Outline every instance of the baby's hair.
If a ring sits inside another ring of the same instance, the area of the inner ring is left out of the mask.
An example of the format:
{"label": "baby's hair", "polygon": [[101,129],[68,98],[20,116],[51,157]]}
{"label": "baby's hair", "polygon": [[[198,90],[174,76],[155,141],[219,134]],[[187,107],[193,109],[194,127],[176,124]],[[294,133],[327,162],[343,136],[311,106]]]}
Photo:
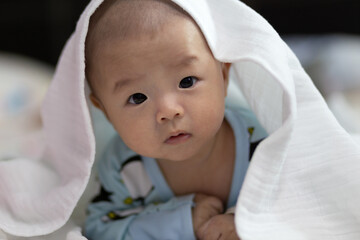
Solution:
{"label": "baby's hair", "polygon": [[191,18],[185,11],[171,1],[169,0],[105,0],[99,7],[91,17],[85,45],[86,75],[90,88],[94,93],[94,81],[90,73],[98,52],[101,51],[101,45],[105,43],[109,39],[115,37],[119,40],[124,40],[136,37],[140,37],[145,34],[150,36],[155,33],[163,27],[163,25],[171,20],[173,16],[186,17]]}

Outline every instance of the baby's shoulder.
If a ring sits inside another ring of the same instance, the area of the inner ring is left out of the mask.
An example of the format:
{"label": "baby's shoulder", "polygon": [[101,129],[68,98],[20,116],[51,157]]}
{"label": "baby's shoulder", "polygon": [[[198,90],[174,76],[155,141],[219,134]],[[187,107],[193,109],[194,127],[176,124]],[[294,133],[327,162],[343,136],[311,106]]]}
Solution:
{"label": "baby's shoulder", "polygon": [[99,169],[110,169],[118,171],[120,171],[122,165],[126,163],[129,159],[136,157],[138,157],[138,154],[131,150],[123,141],[120,137],[119,135],[115,135],[109,142],[105,149],[105,150],[98,164]]}
{"label": "baby's shoulder", "polygon": [[247,108],[238,106],[236,107],[228,107],[226,108],[227,116],[233,118],[233,121],[237,121],[242,123],[246,129],[247,131],[251,136],[251,141],[257,141],[264,138],[268,135],[266,131],[257,118],[253,111],[249,108]]}

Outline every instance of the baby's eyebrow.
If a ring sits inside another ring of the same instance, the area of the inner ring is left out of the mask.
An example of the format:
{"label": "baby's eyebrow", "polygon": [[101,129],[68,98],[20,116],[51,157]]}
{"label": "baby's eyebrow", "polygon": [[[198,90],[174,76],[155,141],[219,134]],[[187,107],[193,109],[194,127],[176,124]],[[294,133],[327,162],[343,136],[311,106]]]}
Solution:
{"label": "baby's eyebrow", "polygon": [[131,79],[121,79],[117,81],[116,81],[115,85],[113,89],[113,93],[116,93],[117,91],[125,86],[130,84]]}
{"label": "baby's eyebrow", "polygon": [[132,82],[136,81],[136,80],[140,79],[140,75],[139,77],[131,78],[124,78],[120,79],[115,82],[113,90],[113,94],[114,94],[120,90],[118,89],[120,89],[128,85],[133,84]]}
{"label": "baby's eyebrow", "polygon": [[197,61],[198,61],[198,57],[193,55],[188,55],[180,59],[180,61],[178,63],[174,64],[174,68],[175,67],[187,66],[192,64]]}

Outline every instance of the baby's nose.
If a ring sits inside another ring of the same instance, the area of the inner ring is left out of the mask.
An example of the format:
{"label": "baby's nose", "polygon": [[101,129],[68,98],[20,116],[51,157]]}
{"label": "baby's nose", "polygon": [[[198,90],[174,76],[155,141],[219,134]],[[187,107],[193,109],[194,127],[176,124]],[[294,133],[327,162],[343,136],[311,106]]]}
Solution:
{"label": "baby's nose", "polygon": [[176,118],[181,118],[184,114],[184,110],[181,103],[180,103],[176,97],[169,97],[162,99],[162,100],[160,104],[159,104],[156,118],[159,123],[163,123],[169,121],[170,121]]}

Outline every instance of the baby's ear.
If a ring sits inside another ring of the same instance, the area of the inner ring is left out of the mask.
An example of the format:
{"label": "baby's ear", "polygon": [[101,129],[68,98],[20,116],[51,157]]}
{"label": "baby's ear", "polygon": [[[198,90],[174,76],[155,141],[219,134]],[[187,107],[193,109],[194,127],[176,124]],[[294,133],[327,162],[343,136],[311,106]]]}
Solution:
{"label": "baby's ear", "polygon": [[102,111],[106,118],[109,120],[107,113],[102,103],[94,93],[91,93],[89,97],[93,105],[97,108]]}
{"label": "baby's ear", "polygon": [[227,89],[229,82],[229,72],[231,65],[231,63],[221,63],[222,73],[225,85],[225,94],[227,94]]}
{"label": "baby's ear", "polygon": [[90,96],[89,97],[93,105],[100,110],[105,114],[106,114],[105,111],[105,110],[101,102],[98,98],[94,93],[90,93]]}
{"label": "baby's ear", "polygon": [[223,63],[221,64],[222,66],[222,73],[225,81],[228,81],[229,79],[229,72],[231,65],[231,63]]}

